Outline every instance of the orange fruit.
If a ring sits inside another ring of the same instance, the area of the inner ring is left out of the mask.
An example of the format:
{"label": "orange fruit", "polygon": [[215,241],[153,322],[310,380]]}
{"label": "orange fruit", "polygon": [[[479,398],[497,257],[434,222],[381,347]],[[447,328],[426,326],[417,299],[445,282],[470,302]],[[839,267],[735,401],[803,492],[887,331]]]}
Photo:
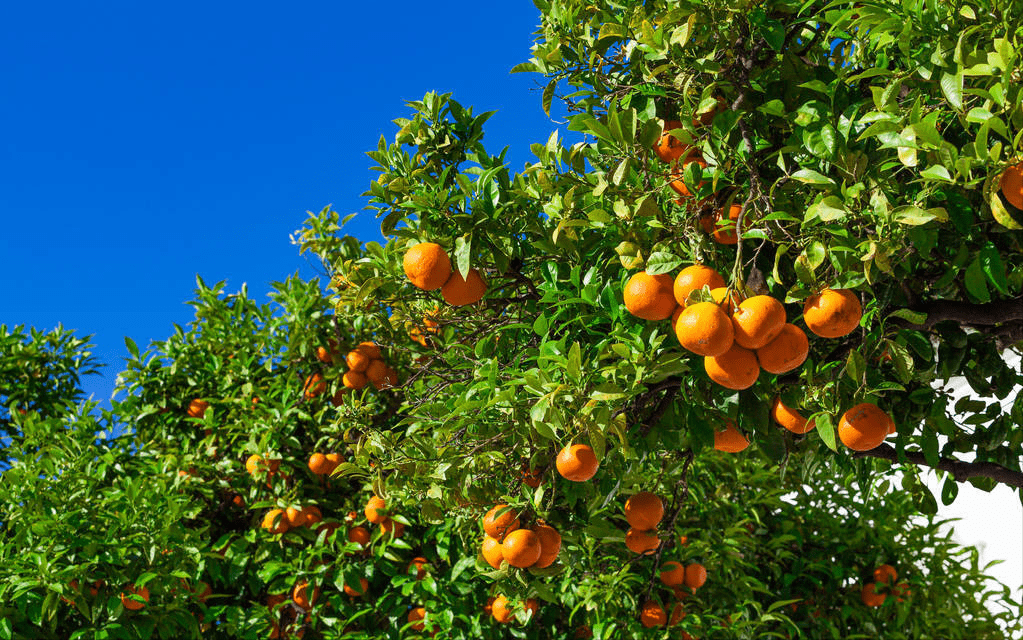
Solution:
{"label": "orange fruit", "polygon": [[430,242],[425,242],[416,245],[407,250],[403,259],[404,272],[414,286],[427,291],[435,290],[442,287],[452,274],[451,262],[446,252],[440,245]]}
{"label": "orange fruit", "polygon": [[735,231],[735,222],[741,209],[741,205],[733,204],[729,207],[728,220],[726,224],[717,224],[724,218],[724,210],[723,208],[712,214],[701,216],[700,223],[704,231],[709,234],[716,243],[727,245],[733,245],[738,243],[738,237]]}
{"label": "orange fruit", "polygon": [[348,541],[364,546],[369,544],[371,539],[370,532],[365,527],[357,526],[350,529],[348,533]]}
{"label": "orange fruit", "polygon": [[627,548],[637,554],[648,555],[654,552],[661,542],[653,532],[629,529],[625,537],[625,541]]}
{"label": "orange fruit", "polygon": [[371,341],[364,341],[357,345],[355,350],[362,353],[371,360],[383,359],[379,346]]}
{"label": "orange fruit", "polygon": [[650,628],[664,626],[667,622],[667,616],[662,606],[654,601],[648,601],[642,605],[640,613],[640,620],[644,627]]}
{"label": "orange fruit", "polygon": [[717,450],[730,453],[736,453],[745,450],[750,444],[748,440],[738,429],[734,421],[728,419],[723,429],[715,431],[714,438],[714,448]]}
{"label": "orange fruit", "polygon": [[305,379],[303,386],[303,392],[306,399],[310,399],[315,397],[321,393],[326,389],[326,382],[320,373],[315,373]]}
{"label": "orange fruit", "polygon": [[498,504],[491,508],[484,517],[482,522],[484,530],[487,535],[499,541],[503,541],[504,537],[510,532],[520,528],[520,522],[516,510],[511,508],[505,504]]}
{"label": "orange fruit", "polygon": [[274,534],[282,534],[288,531],[289,527],[284,510],[280,509],[272,509],[265,514],[261,523],[262,528]]}
{"label": "orange fruit", "polygon": [[[129,585],[124,592],[120,593],[120,599],[124,608],[129,610],[136,611],[140,610],[145,607],[150,598],[150,593],[146,587],[137,587],[134,585]],[[142,601],[135,600],[131,596],[133,595],[138,596]]]}
{"label": "orange fruit", "polygon": [[486,292],[487,286],[480,273],[477,269],[472,269],[464,279],[461,274],[456,271],[452,273],[441,289],[442,296],[447,303],[453,306],[462,306],[476,303],[482,300]]}
{"label": "orange fruit", "polygon": [[574,444],[565,447],[560,451],[556,459],[556,467],[560,475],[569,481],[582,482],[591,479],[595,474],[599,466],[594,450],[590,446],[581,444]]}
{"label": "orange fruit", "polygon": [[663,503],[660,497],[650,492],[640,492],[628,498],[624,508],[625,516],[631,528],[643,531],[654,529],[663,517],[664,513]]}
{"label": "orange fruit", "polygon": [[893,566],[887,564],[883,564],[873,571],[873,575],[876,583],[885,584],[893,584],[897,577],[897,573]]}
{"label": "orange fruit", "polygon": [[862,317],[862,306],[854,291],[847,289],[824,289],[819,293],[808,298],[804,303],[803,318],[806,325],[817,336],[827,338],[838,338],[849,334],[857,327]]}
{"label": "orange fruit", "polygon": [[276,459],[265,459],[257,454],[253,454],[248,457],[245,464],[247,472],[251,475],[255,475],[258,473],[275,473],[279,468],[280,460]]}
{"label": "orange fruit", "polygon": [[301,508],[302,513],[305,519],[305,526],[311,527],[316,524],[322,521],[323,518],[321,510],[315,505],[307,505]]}
{"label": "orange fruit", "polygon": [[623,298],[626,308],[632,315],[645,320],[657,321],[669,318],[675,310],[676,302],[673,293],[673,281],[670,274],[649,275],[645,270],[631,276],[625,286],[623,293]]}
{"label": "orange fruit", "polygon": [[684,583],[685,575],[685,569],[682,564],[676,561],[670,561],[663,564],[660,571],[660,579],[665,586],[674,587],[680,586]]}
{"label": "orange fruit", "polygon": [[732,321],[729,317],[717,304],[710,302],[701,302],[686,307],[679,316],[674,325],[676,335],[681,345],[689,351],[702,356],[719,356],[725,353],[734,343],[734,331]]}
{"label": "orange fruit", "polygon": [[538,615],[539,604],[537,600],[532,598],[528,598],[522,602],[522,610],[530,612],[530,621]]}
{"label": "orange fruit", "polygon": [[880,607],[884,602],[887,597],[883,594],[877,592],[877,585],[874,583],[868,583],[861,588],[861,599],[864,605],[871,607]]}
{"label": "orange fruit", "polygon": [[[703,159],[698,150],[693,149],[678,161],[672,173],[672,181],[670,184],[671,188],[683,197],[692,197],[693,195],[685,184],[683,179],[685,168],[689,163],[694,162],[705,170],[708,166],[707,162]],[[704,185],[705,181],[701,179],[698,188]]]}
{"label": "orange fruit", "polygon": [[377,524],[383,522],[386,518],[385,513],[381,513],[381,511],[386,510],[386,502],[381,498],[377,496],[372,496],[365,505],[364,512],[366,517],[369,522]]}
{"label": "orange fruit", "polygon": [[780,397],[776,397],[772,405],[770,413],[773,420],[778,424],[793,433],[798,434],[805,434],[815,428],[815,422],[810,422],[796,411],[782,403]]}
{"label": "orange fruit", "polygon": [[502,542],[502,554],[509,565],[520,568],[528,567],[534,564],[539,560],[541,553],[541,545],[539,537],[532,531],[525,529],[518,529],[509,533]]}
{"label": "orange fruit", "polygon": [[655,154],[662,162],[671,163],[677,160],[687,152],[689,146],[683,143],[678,139],[667,132],[684,127],[681,121],[675,120],[670,120],[665,122],[662,134],[658,139],[654,147]]}
{"label": "orange fruit", "polygon": [[426,615],[426,611],[424,607],[415,607],[408,612],[407,619],[407,623],[417,623],[412,625],[410,628],[415,631],[421,631],[425,628],[425,624],[421,621],[425,620]]}
{"label": "orange fruit", "polygon": [[694,591],[704,585],[707,579],[707,572],[703,565],[697,563],[693,563],[685,566],[684,584]]}
{"label": "orange fruit", "polygon": [[409,564],[407,568],[407,572],[412,570],[415,566],[417,580],[421,580],[426,576],[427,572],[428,561],[422,557],[415,557]]}
{"label": "orange fruit", "polygon": [[[379,379],[375,380],[371,378],[370,379],[375,389],[378,391],[395,387],[399,384],[397,371],[393,368],[385,365],[383,373]],[[381,361],[373,361],[376,362],[383,362]],[[372,364],[370,369],[373,369]]]}
{"label": "orange fruit", "polygon": [[540,543],[541,552],[539,557],[533,566],[536,568],[545,568],[554,563],[559,554],[562,543],[562,539],[560,535],[554,528],[544,524],[539,524],[532,528]]}
{"label": "orange fruit", "polygon": [[874,404],[868,403],[861,403],[848,410],[842,415],[838,427],[838,434],[840,439],[846,446],[855,451],[865,451],[873,449],[880,445],[888,434],[892,421],[889,415]]}
{"label": "orange fruit", "polygon": [[359,584],[358,588],[345,584],[343,586],[343,592],[352,597],[359,597],[364,596],[368,588],[368,580],[364,577],[360,577],[358,580]]}
{"label": "orange fruit", "polygon": [[325,364],[333,364],[333,356],[331,352],[328,348],[322,346],[318,346],[316,350],[316,358]]}
{"label": "orange fruit", "polygon": [[348,389],[357,390],[363,389],[368,382],[368,379],[364,373],[355,371],[349,371],[343,374],[342,379],[343,386]]}
{"label": "orange fruit", "polygon": [[310,456],[308,463],[309,469],[316,475],[329,475],[333,472],[343,459],[339,454],[331,454],[315,453]]}
{"label": "orange fruit", "polygon": [[390,534],[393,529],[395,538],[399,538],[403,537],[405,526],[403,523],[394,520],[390,518],[385,518],[383,522],[380,523],[381,531],[385,534]]}
{"label": "orange fruit", "polygon": [[189,404],[187,411],[187,416],[198,418],[203,418],[205,413],[209,406],[209,403],[203,400],[197,398],[192,400]]}
{"label": "orange fruit", "polygon": [[730,316],[734,313],[735,306],[741,301],[737,292],[726,287],[719,287],[711,290],[711,295],[715,303],[718,304],[725,313]]}
{"label": "orange fruit", "polygon": [[746,349],[758,349],[764,346],[780,334],[786,322],[785,310],[781,302],[767,295],[757,295],[742,301],[735,309],[732,315],[736,343]]}
{"label": "orange fruit", "polygon": [[306,515],[301,508],[289,507],[285,511],[284,518],[290,528],[296,528],[306,524]]}
{"label": "orange fruit", "polygon": [[321,591],[320,587],[313,588],[311,599],[308,594],[308,582],[305,580],[301,580],[294,585],[292,593],[292,601],[298,606],[304,609],[310,609],[312,605],[316,603],[320,597]]}
{"label": "orange fruit", "polygon": [[506,597],[502,595],[498,595],[493,601],[491,605],[491,615],[498,623],[506,623],[510,621],[512,617],[512,611],[509,603]]}
{"label": "orange fruit", "polygon": [[771,373],[782,374],[794,370],[805,362],[809,351],[809,343],[806,334],[796,325],[785,322],[780,333],[768,344],[756,350],[756,355],[761,368]]}
{"label": "orange fruit", "polygon": [[531,469],[527,464],[523,464],[521,468],[522,482],[532,488],[538,488],[542,482],[542,472],[538,469]]}
{"label": "orange fruit", "polygon": [[1023,209],[1023,163],[1008,167],[1001,176],[1000,181],[1000,188],[1002,193],[1008,202],[1018,209]]}
{"label": "orange fruit", "polygon": [[[681,602],[679,602],[674,605],[668,622],[669,626],[674,626],[681,622],[687,615]],[[684,633],[682,637],[683,639],[692,637],[685,633]]]}
{"label": "orange fruit", "polygon": [[369,381],[375,384],[383,380],[387,372],[387,364],[382,360],[371,360],[364,372]]}
{"label": "orange fruit", "polygon": [[497,539],[487,535],[482,543],[481,552],[486,562],[495,569],[500,569],[501,564],[504,559],[502,547],[502,543]]}
{"label": "orange fruit", "polygon": [[345,362],[350,371],[361,372],[366,372],[367,369],[372,361],[363,350],[356,349],[351,351],[346,355]]}
{"label": "orange fruit", "polygon": [[704,358],[705,369],[710,379],[720,385],[733,390],[741,390],[751,387],[759,377],[760,368],[755,353],[735,343],[724,353],[716,357],[708,356]]}

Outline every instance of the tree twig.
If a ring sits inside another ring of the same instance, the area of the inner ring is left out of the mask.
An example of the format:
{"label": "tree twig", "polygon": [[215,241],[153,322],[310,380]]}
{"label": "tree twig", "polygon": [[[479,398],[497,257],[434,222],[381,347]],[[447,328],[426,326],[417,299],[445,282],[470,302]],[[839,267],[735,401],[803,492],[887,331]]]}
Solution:
{"label": "tree twig", "polygon": [[957,482],[963,482],[971,478],[984,477],[1006,485],[1018,488],[1023,488],[1023,472],[1012,470],[996,463],[988,462],[968,462],[950,458],[940,458],[937,464],[932,467],[927,461],[922,452],[910,451],[903,452],[901,460],[898,451],[890,445],[883,444],[871,450],[855,453],[852,457],[872,457],[897,462],[907,461],[917,465],[929,467],[950,473]]}

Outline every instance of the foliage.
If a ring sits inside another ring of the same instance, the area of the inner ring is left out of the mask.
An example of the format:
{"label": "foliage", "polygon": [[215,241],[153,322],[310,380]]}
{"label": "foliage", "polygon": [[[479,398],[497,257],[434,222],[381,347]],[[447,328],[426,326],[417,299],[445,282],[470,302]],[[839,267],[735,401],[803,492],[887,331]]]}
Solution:
{"label": "foliage", "polygon": [[[1018,609],[1005,588],[987,584],[976,555],[940,533],[935,499],[918,478],[929,466],[949,473],[941,500],[954,500],[958,479],[989,488],[1021,472],[1020,400],[1001,408],[1021,378],[1002,356],[1021,339],[1019,212],[1000,199],[997,180],[1020,144],[1018,8],[1008,2],[718,3],[537,2],[542,21],[532,59],[516,69],[545,75],[544,107],[563,104],[570,129],[584,139],[567,146],[558,133],[531,148],[538,159],[516,174],[482,143],[488,113],[476,114],[447,95],[427,94],[370,155],[380,175],[366,194],[383,227],[384,244],[344,236],[344,221],[330,208],[311,215],[294,242],[322,260],[331,288],[293,278],[277,284],[269,305],[198,282],[195,322],[141,351],[134,344],[112,413],[81,402],[77,376],[92,367],[85,343],[67,336],[0,332],[1,401],[32,413],[3,412],[9,467],[0,484],[0,638],[267,637],[274,623],[288,637],[573,637],[586,624],[596,638],[679,636],[679,630],[644,629],[637,613],[646,600],[685,607],[681,630],[698,638],[806,637],[987,638],[1020,631]],[[798,322],[802,301],[825,286],[855,289],[865,308],[858,330],[841,339],[811,339],[810,358],[794,373],[762,376],[748,391],[730,392],[708,380],[701,361],[680,349],[669,323],[634,319],[621,304],[624,284],[637,269],[672,274],[693,261],[716,267],[739,295],[768,294],[786,302],[789,321]],[[563,551],[550,569],[493,569],[479,556],[482,514],[499,502],[521,509],[525,525],[541,518],[563,535]],[[442,244],[460,273],[481,269],[489,287],[481,303],[457,308],[411,285],[401,269],[404,251],[421,240]],[[898,425],[889,454],[850,455],[834,437],[840,414],[862,400],[880,403]],[[666,502],[654,556],[636,556],[625,547],[624,499],[639,491],[653,491]],[[345,389],[346,354],[368,340],[400,374],[397,388]],[[274,535],[259,526],[269,509],[316,505],[339,533],[307,526]],[[601,465],[591,482],[567,482],[554,469],[555,454],[570,442],[592,445]],[[666,560],[703,564],[710,577],[695,593],[676,593],[659,583],[657,568]],[[669,135],[698,148],[708,166],[663,164],[652,151],[668,120],[681,122]],[[894,566],[910,591],[870,609],[859,592],[884,562]],[[700,218],[732,203],[740,204],[738,245],[715,244]],[[539,598],[538,613],[501,626],[485,612],[488,597]],[[768,410],[777,395],[815,421],[817,429],[798,437],[771,423]],[[713,450],[714,433],[732,419],[754,444],[738,455]],[[268,609],[267,596],[287,594],[300,579],[323,589],[309,611],[292,601]],[[404,533],[365,523],[362,506],[375,493]],[[329,479],[313,475],[305,466],[310,453],[332,451],[346,458]],[[130,584],[148,587],[153,597],[141,611],[127,612],[118,596]],[[978,397],[953,402],[949,384],[962,376]],[[340,534],[357,525],[373,533],[367,550]],[[252,455],[281,462],[278,471],[246,471]],[[428,611],[423,634],[405,621],[417,605]],[[408,563],[426,557],[429,575],[418,581]],[[362,577],[369,583],[364,597],[344,593]],[[680,198],[670,183],[680,180],[696,197]],[[522,471],[539,471],[539,487],[525,485]],[[327,381],[324,392],[312,393],[315,374]],[[205,412],[188,409],[196,398],[210,403]],[[49,340],[60,356],[38,355]]]}

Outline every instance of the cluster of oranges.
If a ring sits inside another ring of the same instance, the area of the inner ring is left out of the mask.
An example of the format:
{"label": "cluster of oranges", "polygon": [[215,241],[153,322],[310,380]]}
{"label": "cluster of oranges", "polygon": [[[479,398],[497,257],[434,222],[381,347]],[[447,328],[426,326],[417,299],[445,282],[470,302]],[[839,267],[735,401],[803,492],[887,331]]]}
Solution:
{"label": "cluster of oranges", "polygon": [[[385,362],[379,346],[372,342],[367,341],[360,343],[345,355],[344,360],[347,370],[342,377],[343,390],[339,390],[339,394],[346,390],[360,390],[370,383],[377,391],[398,386],[398,375],[396,370]],[[334,349],[321,347],[317,351],[317,356],[322,362],[333,363],[336,357]]]}
{"label": "cluster of oranges", "polygon": [[463,306],[479,302],[485,295],[487,288],[486,283],[477,269],[471,269],[465,277],[453,269],[448,255],[440,245],[429,241],[412,246],[405,254],[403,260],[404,272],[413,285],[425,291],[441,290],[441,295],[447,303],[453,306]]}
{"label": "cluster of oranges", "polygon": [[871,607],[881,607],[888,597],[894,597],[899,604],[911,595],[908,583],[895,583],[897,576],[896,570],[890,564],[884,564],[873,570],[874,581],[864,585],[861,590],[861,599],[864,605]]}

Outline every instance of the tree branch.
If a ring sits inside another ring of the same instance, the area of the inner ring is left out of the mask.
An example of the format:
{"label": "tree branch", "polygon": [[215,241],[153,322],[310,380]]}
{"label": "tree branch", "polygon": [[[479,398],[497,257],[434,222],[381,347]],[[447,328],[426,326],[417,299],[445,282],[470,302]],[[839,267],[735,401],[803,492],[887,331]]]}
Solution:
{"label": "tree branch", "polygon": [[[988,462],[966,462],[951,458],[940,458],[937,464],[933,468],[950,473],[957,482],[963,482],[971,478],[978,477],[989,478],[1006,485],[1018,488],[1023,488],[1023,472],[1015,471],[996,463]],[[853,454],[853,457],[872,457],[888,460],[892,462],[901,462],[898,451],[890,445],[882,444],[874,449]],[[922,452],[903,452],[904,460],[917,465],[930,467]]]}
{"label": "tree branch", "polygon": [[959,301],[941,300],[930,301],[914,306],[912,310],[927,314],[927,318],[922,324],[904,323],[908,328],[920,330],[929,329],[939,322],[946,321],[953,321],[963,325],[980,326],[991,326],[1013,321],[1023,321],[1023,297],[1012,300],[980,304]]}

